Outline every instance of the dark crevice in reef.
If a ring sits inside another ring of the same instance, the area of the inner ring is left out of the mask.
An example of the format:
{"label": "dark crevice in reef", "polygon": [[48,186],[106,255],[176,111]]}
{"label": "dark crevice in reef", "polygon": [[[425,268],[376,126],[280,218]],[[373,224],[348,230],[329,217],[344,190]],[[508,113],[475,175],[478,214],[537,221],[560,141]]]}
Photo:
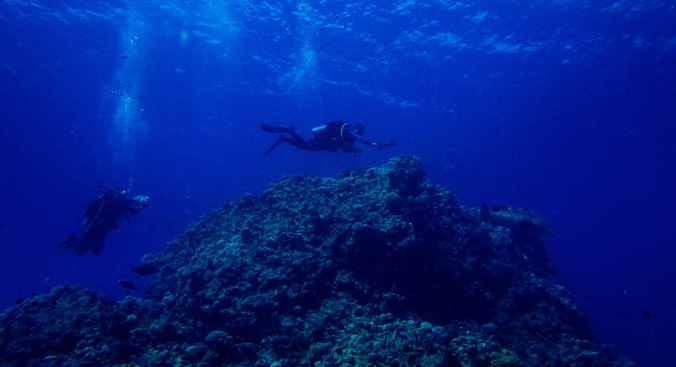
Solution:
{"label": "dark crevice in reef", "polygon": [[555,270],[540,239],[514,232],[508,228],[481,223],[478,209],[462,206],[447,189],[426,181],[421,161],[414,157],[397,157],[382,167],[348,171],[334,178],[295,176],[276,181],[258,197],[246,196],[207,215],[191,225],[159,254],[147,255],[142,261],[159,267],[153,282],[142,298],[128,297],[119,303],[111,302],[90,291],[71,286],[56,287],[50,294],[36,296],[0,315],[0,366],[374,366],[625,366],[631,362],[613,357],[593,343],[590,330],[567,290],[550,279]]}

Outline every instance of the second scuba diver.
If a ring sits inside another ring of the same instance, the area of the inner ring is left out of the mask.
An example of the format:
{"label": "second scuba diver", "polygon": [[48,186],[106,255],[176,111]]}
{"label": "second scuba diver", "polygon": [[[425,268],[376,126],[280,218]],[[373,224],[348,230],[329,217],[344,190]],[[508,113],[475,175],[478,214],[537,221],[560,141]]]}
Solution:
{"label": "second scuba diver", "polygon": [[332,152],[341,151],[358,154],[364,150],[360,147],[353,147],[357,141],[363,144],[381,149],[387,146],[395,146],[394,140],[388,143],[374,142],[362,138],[364,131],[364,126],[361,124],[357,124],[353,127],[344,121],[339,120],[329,122],[312,129],[313,135],[312,139],[306,140],[295,131],[295,128],[288,126],[275,126],[262,123],[261,127],[263,131],[280,134],[278,138],[272,145],[263,155],[267,155],[281,143],[288,143],[300,149],[308,151],[328,151]]}

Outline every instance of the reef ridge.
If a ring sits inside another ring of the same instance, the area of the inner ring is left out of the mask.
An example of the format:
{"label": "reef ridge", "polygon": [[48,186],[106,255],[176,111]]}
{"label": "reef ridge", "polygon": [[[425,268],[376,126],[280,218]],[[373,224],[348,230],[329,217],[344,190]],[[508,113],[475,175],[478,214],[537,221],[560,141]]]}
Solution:
{"label": "reef ridge", "polygon": [[551,279],[556,271],[540,238],[511,233],[510,229],[481,222],[478,208],[464,207],[448,189],[427,181],[420,158],[400,155],[383,166],[347,171],[335,177],[289,176],[272,183],[259,197],[247,195],[207,214],[188,227],[159,253],[146,255],[141,261],[159,269],[142,297],[129,297],[117,302],[70,284],[56,287],[48,294],[35,296],[0,314],[0,366],[268,366],[449,366],[453,367],[544,366],[630,366],[630,361],[610,355],[608,348],[597,345],[586,319],[565,288]]}

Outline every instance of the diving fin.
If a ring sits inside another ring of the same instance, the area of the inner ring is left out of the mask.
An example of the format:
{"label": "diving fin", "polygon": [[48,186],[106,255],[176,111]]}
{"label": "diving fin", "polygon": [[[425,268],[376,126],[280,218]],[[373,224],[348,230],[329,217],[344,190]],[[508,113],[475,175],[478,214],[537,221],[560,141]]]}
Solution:
{"label": "diving fin", "polygon": [[63,241],[57,245],[59,248],[64,249],[68,249],[72,248],[76,243],[77,245],[77,241],[76,234],[72,233]]}
{"label": "diving fin", "polygon": [[276,141],[269,147],[267,151],[262,154],[262,157],[266,156],[275,149],[278,145],[284,141],[285,141],[283,135],[280,135]]}

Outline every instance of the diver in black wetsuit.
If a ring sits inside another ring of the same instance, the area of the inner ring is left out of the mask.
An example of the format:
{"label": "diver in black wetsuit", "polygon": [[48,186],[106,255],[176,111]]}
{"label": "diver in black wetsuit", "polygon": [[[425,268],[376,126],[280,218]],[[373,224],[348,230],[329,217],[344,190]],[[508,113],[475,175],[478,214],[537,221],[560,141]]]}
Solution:
{"label": "diver in black wetsuit", "polygon": [[[384,144],[380,142],[372,142],[362,138],[364,131],[364,126],[361,124],[357,124],[353,127],[342,120],[333,121],[312,129],[313,137],[311,140],[306,140],[297,133],[293,127],[286,126],[282,127],[278,126],[274,126],[263,123],[261,127],[263,131],[274,133],[280,133],[279,137],[267,151],[263,155],[267,155],[281,143],[288,143],[300,149],[310,151],[320,151],[324,150],[333,152],[342,151],[350,153],[359,153],[363,151],[361,147],[353,147],[357,141],[381,149],[387,146],[394,146],[396,142],[392,141]],[[291,136],[283,135],[287,134]]]}
{"label": "diver in black wetsuit", "polygon": [[105,237],[109,230],[119,228],[118,220],[122,218],[128,219],[129,215],[135,215],[147,206],[150,202],[150,198],[144,195],[140,195],[133,198],[126,197],[128,192],[120,187],[115,187],[114,189],[105,191],[96,199],[89,203],[84,212],[84,228],[79,240],[77,238],[75,233],[70,234],[67,239],[60,243],[58,247],[66,249],[74,248],[77,255],[83,255],[90,251],[95,255],[99,255],[102,249]]}

